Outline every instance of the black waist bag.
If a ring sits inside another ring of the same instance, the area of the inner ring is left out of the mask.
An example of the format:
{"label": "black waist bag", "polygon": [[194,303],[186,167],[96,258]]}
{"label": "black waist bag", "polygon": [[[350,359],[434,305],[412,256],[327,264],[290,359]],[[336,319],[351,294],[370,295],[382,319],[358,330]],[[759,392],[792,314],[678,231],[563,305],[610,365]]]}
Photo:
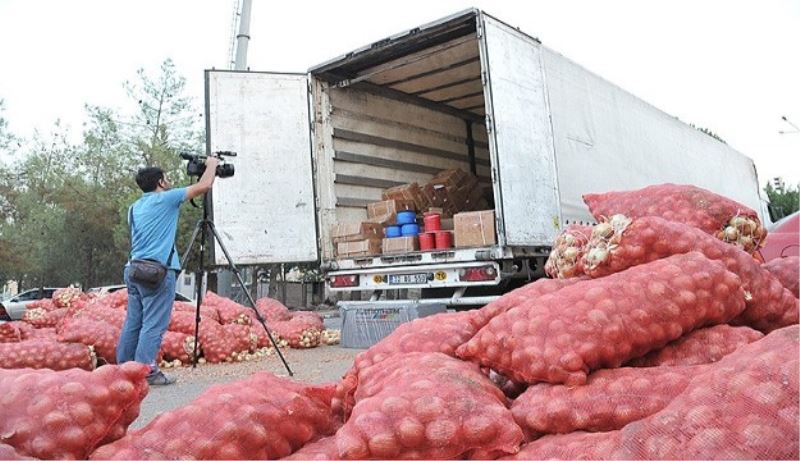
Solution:
{"label": "black waist bag", "polygon": [[[170,268],[166,265],[156,260],[150,259],[135,259],[130,261],[128,275],[129,279],[148,288],[154,289],[160,286],[166,276],[167,272]],[[133,206],[129,211],[130,236],[131,246],[133,242]],[[175,251],[174,244],[165,263],[169,264]]]}
{"label": "black waist bag", "polygon": [[131,260],[128,273],[129,279],[149,288],[157,288],[163,281],[169,269],[164,265],[157,261],[144,259],[146,260]]}

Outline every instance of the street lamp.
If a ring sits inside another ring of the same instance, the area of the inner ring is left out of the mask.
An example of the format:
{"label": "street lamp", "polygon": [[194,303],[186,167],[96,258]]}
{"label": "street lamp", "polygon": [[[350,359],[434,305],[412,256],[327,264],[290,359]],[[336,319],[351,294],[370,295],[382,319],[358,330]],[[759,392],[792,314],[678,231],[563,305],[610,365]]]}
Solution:
{"label": "street lamp", "polygon": [[785,131],[781,130],[777,132],[780,134],[795,134],[800,133],[800,127],[799,127],[790,121],[786,116],[782,116],[781,119],[788,124],[794,128],[794,130],[792,131]]}

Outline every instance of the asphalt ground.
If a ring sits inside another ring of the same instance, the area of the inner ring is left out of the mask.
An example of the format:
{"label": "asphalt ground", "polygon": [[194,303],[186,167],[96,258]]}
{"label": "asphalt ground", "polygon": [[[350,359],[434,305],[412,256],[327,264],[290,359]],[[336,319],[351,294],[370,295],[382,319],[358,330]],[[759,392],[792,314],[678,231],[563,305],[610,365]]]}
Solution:
{"label": "asphalt ground", "polygon": [[[244,379],[257,372],[267,371],[288,378],[288,374],[279,358],[275,354],[256,361],[199,365],[194,369],[190,366],[164,370],[168,374],[177,378],[177,383],[167,386],[152,386],[148,395],[142,403],[140,415],[130,428],[142,428],[159,414],[185,405],[211,386]],[[329,346],[324,345],[311,349],[281,349],[294,374],[293,380],[310,383],[320,383],[338,381],[351,366],[355,357],[363,349],[347,349],[337,345]],[[338,317],[325,319],[326,328],[339,328]]]}

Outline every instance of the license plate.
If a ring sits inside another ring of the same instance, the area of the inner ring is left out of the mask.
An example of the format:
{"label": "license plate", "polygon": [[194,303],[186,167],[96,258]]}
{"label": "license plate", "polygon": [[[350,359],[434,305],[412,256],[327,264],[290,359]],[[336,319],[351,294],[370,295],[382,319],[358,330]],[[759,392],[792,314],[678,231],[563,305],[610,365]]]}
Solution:
{"label": "license plate", "polygon": [[419,284],[426,284],[428,281],[428,273],[419,273],[417,274],[390,274],[388,280],[390,284],[396,285]]}

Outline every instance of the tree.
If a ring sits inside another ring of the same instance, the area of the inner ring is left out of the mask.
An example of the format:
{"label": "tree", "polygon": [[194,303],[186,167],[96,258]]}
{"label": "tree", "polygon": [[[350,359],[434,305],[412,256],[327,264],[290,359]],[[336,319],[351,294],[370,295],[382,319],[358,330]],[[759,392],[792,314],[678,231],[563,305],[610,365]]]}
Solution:
{"label": "tree", "polygon": [[[203,143],[198,114],[185,94],[185,80],[177,74],[171,60],[165,60],[157,76],[150,76],[141,68],[136,82],[125,82],[124,87],[135,103],[128,117],[115,110],[97,106],[86,106],[88,119],[83,128],[82,142],[74,145],[68,142],[69,135],[58,123],[50,134],[36,133],[31,140],[22,143],[20,160],[12,162],[4,155],[0,164],[0,280],[19,280],[23,287],[50,285],[61,286],[79,281],[83,287],[119,283],[129,247],[127,208],[142,194],[133,180],[137,169],[146,165],[162,166],[174,185],[189,183],[177,152],[199,150]],[[179,249],[185,248],[200,212],[190,208],[183,210],[178,233]],[[0,101],[0,139],[17,140],[7,134]],[[9,144],[0,142],[0,149]]]}
{"label": "tree", "polygon": [[[777,188],[769,181],[764,188],[774,214],[773,219],[778,220],[795,212],[800,209],[800,184],[793,186],[792,185]],[[783,185],[783,181],[779,179],[778,183]]]}
{"label": "tree", "polygon": [[16,140],[15,136],[12,135],[8,129],[8,123],[4,116],[5,108],[5,101],[0,98],[0,154],[0,158],[6,157],[11,151],[12,146]]}

